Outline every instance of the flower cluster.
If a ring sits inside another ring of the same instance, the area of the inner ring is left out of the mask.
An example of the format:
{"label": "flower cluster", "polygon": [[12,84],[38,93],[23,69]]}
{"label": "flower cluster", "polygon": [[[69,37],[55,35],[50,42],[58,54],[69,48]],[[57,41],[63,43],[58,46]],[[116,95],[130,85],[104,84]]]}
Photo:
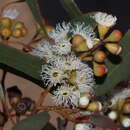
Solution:
{"label": "flower cluster", "polygon": [[[87,39],[85,40],[89,39],[90,43],[91,43],[94,38],[94,33],[90,27],[85,27],[84,23],[82,24],[76,24],[76,29],[72,28],[71,30],[71,24],[65,24],[63,21],[62,25],[58,24],[55,30],[54,30],[48,35],[55,40],[55,44],[51,45],[48,41],[42,40],[33,51],[33,54],[37,55],[43,59],[45,59],[47,64],[43,65],[42,66],[41,76],[46,86],[55,87],[59,86],[58,87],[54,94],[53,98],[56,104],[58,105],[62,105],[68,107],[78,107],[78,99],[80,98],[80,94],[86,92],[94,93],[93,92],[93,88],[95,84],[93,71],[89,65],[82,62],[76,55],[73,50],[71,40],[74,35],[82,35]],[[68,34],[71,33],[71,35]]]}
{"label": "flower cluster", "polygon": [[[57,88],[54,92],[53,99],[57,105],[61,105],[67,107],[80,107],[78,106],[86,107],[89,103],[89,108],[95,104],[100,110],[100,103],[96,102],[88,102],[89,99],[81,100],[80,104],[80,99],[84,93],[94,94],[94,89],[95,84],[94,75],[99,77],[104,75],[108,71],[104,63],[106,58],[106,54],[104,51],[103,47],[106,47],[107,50],[113,54],[119,54],[121,50],[121,46],[117,43],[121,38],[119,31],[115,30],[106,38],[107,31],[116,23],[117,18],[112,16],[105,13],[98,12],[92,17],[97,23],[97,31],[91,26],[87,25],[83,22],[78,22],[74,24],[68,23],[63,22],[62,24],[58,24],[54,30],[49,33],[49,37],[54,40],[55,44],[51,44],[49,41],[45,40],[40,41],[35,48],[32,53],[37,56],[38,56],[46,61],[46,64],[42,65],[41,77],[44,82],[46,86]],[[82,102],[84,103],[87,105],[82,105]],[[98,36],[96,32],[99,32]]]}

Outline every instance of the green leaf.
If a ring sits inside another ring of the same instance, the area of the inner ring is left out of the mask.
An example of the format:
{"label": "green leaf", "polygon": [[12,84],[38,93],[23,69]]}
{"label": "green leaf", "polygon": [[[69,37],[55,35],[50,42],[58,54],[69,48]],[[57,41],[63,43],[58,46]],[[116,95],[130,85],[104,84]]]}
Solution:
{"label": "green leaf", "polygon": [[26,119],[21,121],[12,128],[12,130],[40,130],[47,124],[49,120],[49,116],[47,112],[41,112],[43,113],[38,113],[40,114],[30,116]]}
{"label": "green leaf", "polygon": [[25,78],[43,87],[43,82],[42,82],[40,77],[41,65],[45,63],[37,57],[33,56],[29,54],[27,54],[21,51],[11,47],[7,46],[3,44],[0,44],[0,68],[1,68],[9,72],[13,73],[17,75]]}
{"label": "green leaf", "polygon": [[87,27],[88,25],[94,28],[98,25],[97,24],[96,22],[92,17],[94,14],[95,13],[97,12],[91,12],[89,13],[85,13],[87,14],[80,15],[77,17],[71,20],[71,22],[72,24],[78,22],[84,22]]}
{"label": "green leaf", "polygon": [[50,123],[49,123],[41,130],[56,130],[56,128]]}
{"label": "green leaf", "polygon": [[62,6],[71,17],[72,18],[78,17],[78,16],[82,15],[82,13],[74,1],[75,0],[59,0]]}
{"label": "green leaf", "polygon": [[123,51],[121,55],[119,56],[121,57],[116,56],[110,57],[111,59],[111,61],[107,61],[107,63],[106,63],[108,67],[108,73],[106,77],[106,78],[102,84],[97,85],[95,92],[96,92],[96,96],[100,96],[106,93],[114,87],[120,82],[124,80],[128,79],[128,78],[130,75],[130,31],[128,31],[124,37],[120,42],[121,46],[123,47]]}
{"label": "green leaf", "polygon": [[48,37],[48,35],[46,31],[45,26],[42,21],[42,19],[39,6],[37,0],[26,0],[27,3],[31,10],[34,17],[36,21],[40,26],[43,30],[43,32],[44,32],[46,37]]}

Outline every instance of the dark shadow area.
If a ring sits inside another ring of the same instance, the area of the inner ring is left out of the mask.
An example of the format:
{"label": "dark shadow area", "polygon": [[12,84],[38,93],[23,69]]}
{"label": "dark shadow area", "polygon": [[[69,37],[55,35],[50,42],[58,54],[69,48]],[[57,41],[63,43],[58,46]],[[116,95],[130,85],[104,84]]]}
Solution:
{"label": "dark shadow area", "polygon": [[[92,11],[103,11],[117,16],[118,20],[117,25],[114,27],[120,29],[124,32],[126,32],[130,27],[130,1],[128,0],[122,1],[124,0],[75,0],[79,7],[80,7],[81,11],[85,13],[85,12]],[[65,11],[61,6],[59,0],[39,0],[40,7],[42,12],[42,15],[48,20],[49,24],[54,25],[59,22],[62,22],[63,20],[68,21],[69,19],[68,15]]]}

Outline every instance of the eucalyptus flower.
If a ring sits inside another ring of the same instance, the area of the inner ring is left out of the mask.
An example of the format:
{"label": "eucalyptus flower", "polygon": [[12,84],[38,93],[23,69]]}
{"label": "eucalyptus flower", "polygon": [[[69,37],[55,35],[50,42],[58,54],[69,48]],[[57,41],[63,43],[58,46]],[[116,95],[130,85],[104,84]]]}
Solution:
{"label": "eucalyptus flower", "polygon": [[56,25],[56,29],[54,30],[50,33],[49,34],[50,37],[56,41],[54,42],[59,42],[59,41],[68,39],[68,32],[69,34],[71,24],[70,23],[66,24],[64,21],[62,24],[58,24]]}
{"label": "eucalyptus flower", "polygon": [[113,16],[106,13],[101,12],[97,12],[94,16],[95,21],[99,24],[102,25],[109,27],[111,27],[116,24],[117,18],[116,16]]}
{"label": "eucalyptus flower", "polygon": [[51,98],[54,100],[55,104],[59,106],[70,107],[75,108],[73,107],[78,107],[78,100],[80,96],[80,91],[74,86],[69,86],[68,84],[64,84],[59,87],[58,88],[54,93],[53,97]]}
{"label": "eucalyptus flower", "polygon": [[75,130],[95,130],[97,129],[93,128],[92,124],[88,123],[79,123],[75,125]]}
{"label": "eucalyptus flower", "polygon": [[56,53],[60,55],[66,55],[70,53],[71,53],[71,47],[72,45],[69,40],[64,40],[62,41],[56,42],[56,44],[52,47],[54,48]]}

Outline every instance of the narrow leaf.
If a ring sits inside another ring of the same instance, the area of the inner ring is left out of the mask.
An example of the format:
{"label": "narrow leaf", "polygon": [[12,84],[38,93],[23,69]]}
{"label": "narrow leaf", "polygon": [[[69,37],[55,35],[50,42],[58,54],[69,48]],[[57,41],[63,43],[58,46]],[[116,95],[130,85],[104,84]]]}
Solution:
{"label": "narrow leaf", "polygon": [[124,37],[120,42],[121,46],[122,44],[123,50],[123,51],[121,55],[119,56],[121,57],[115,56],[111,57],[111,62],[110,60],[106,63],[108,67],[108,73],[106,77],[106,78],[102,84],[98,85],[97,86],[95,92],[96,92],[96,96],[100,96],[106,93],[114,87],[120,82],[127,79],[130,75],[130,31],[128,31]]}
{"label": "narrow leaf", "polygon": [[0,68],[1,68],[9,72],[13,73],[17,75],[25,78],[41,86],[43,86],[43,82],[42,82],[40,77],[41,65],[45,63],[37,57],[33,56],[29,54],[27,54],[21,51],[11,47],[5,45],[1,43],[0,46]]}
{"label": "narrow leaf", "polygon": [[35,115],[30,116],[26,119],[21,121],[12,128],[12,130],[41,130],[45,125],[46,127],[46,123],[47,124],[49,120],[49,116],[47,112],[42,112],[42,113]]}
{"label": "narrow leaf", "polygon": [[78,16],[82,15],[81,11],[80,10],[74,1],[75,0],[60,0],[60,2],[62,6],[71,17],[72,18],[78,17]]}

